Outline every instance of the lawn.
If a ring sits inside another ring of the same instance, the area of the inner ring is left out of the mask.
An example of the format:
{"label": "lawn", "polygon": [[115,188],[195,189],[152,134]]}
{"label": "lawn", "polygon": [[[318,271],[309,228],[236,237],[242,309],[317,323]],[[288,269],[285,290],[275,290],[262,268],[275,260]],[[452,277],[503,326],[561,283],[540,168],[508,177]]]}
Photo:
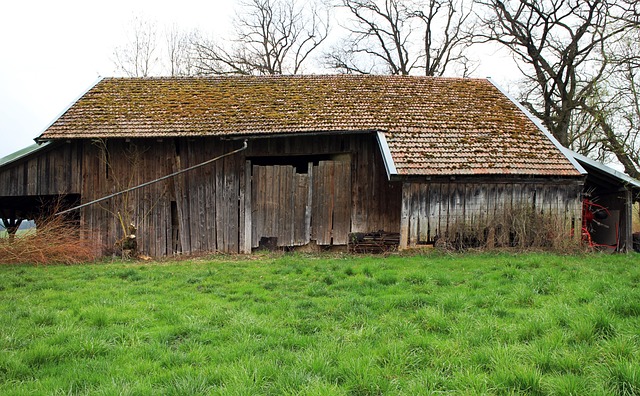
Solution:
{"label": "lawn", "polygon": [[139,263],[109,263],[78,266],[0,266],[0,394],[183,395],[212,394],[237,395],[332,395],[423,394],[640,395],[640,268],[637,254],[566,256],[542,254],[511,255],[507,254],[457,255],[437,254],[379,257],[279,255],[248,258],[219,257],[181,262]]}

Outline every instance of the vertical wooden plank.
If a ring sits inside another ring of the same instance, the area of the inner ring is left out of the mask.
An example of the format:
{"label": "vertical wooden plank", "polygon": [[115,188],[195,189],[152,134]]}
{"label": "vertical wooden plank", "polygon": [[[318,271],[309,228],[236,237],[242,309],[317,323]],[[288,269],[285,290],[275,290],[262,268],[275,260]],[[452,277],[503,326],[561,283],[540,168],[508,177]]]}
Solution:
{"label": "vertical wooden plank", "polygon": [[351,207],[351,185],[350,162],[346,161],[336,161],[334,164],[334,185],[333,189],[334,193],[334,212],[332,225],[333,241],[333,245],[346,245],[348,241],[348,235],[351,229],[350,225],[351,217],[350,213]]}
{"label": "vertical wooden plank", "polygon": [[399,250],[404,250],[408,248],[409,244],[409,227],[411,204],[411,184],[405,182],[402,186],[402,201],[401,212],[400,235]]}
{"label": "vertical wooden plank", "polygon": [[322,171],[322,164],[318,162],[318,165],[314,165],[313,169],[312,202],[312,235],[311,239],[315,240],[318,245],[321,239],[322,231],[322,206],[324,205],[323,198],[321,194],[323,188],[321,188],[324,175]]}
{"label": "vertical wooden plank", "polygon": [[228,209],[227,216],[227,224],[229,224],[226,236],[226,243],[230,252],[236,254],[240,251],[239,239],[240,227],[239,221],[240,203],[239,195],[240,183],[240,174],[244,164],[238,158],[234,156],[225,158],[225,166],[226,190],[228,191],[227,204]]}
{"label": "vertical wooden plank", "polygon": [[285,202],[284,208],[286,212],[287,223],[286,221],[283,237],[287,246],[294,246],[294,233],[296,217],[295,214],[295,201],[296,191],[295,176],[296,174],[294,166],[287,166],[285,174],[286,182],[286,194],[284,198]]}
{"label": "vertical wooden plank", "polygon": [[494,182],[487,185],[487,226],[486,247],[490,249],[494,248],[496,244],[496,231],[498,224],[497,213],[499,204],[497,194],[497,186]]}
{"label": "vertical wooden plank", "polygon": [[293,233],[292,240],[293,240],[292,245],[297,246],[304,245],[305,220],[306,222],[305,214],[305,210],[308,192],[306,190],[306,185],[308,182],[308,174],[299,174],[294,172],[294,187],[295,191],[293,197],[293,225],[292,229]]}
{"label": "vertical wooden plank", "polygon": [[252,227],[251,230],[251,247],[253,248],[257,247],[258,229],[259,226],[258,215],[260,212],[258,210],[258,194],[260,182],[259,175],[259,171],[257,165],[252,165],[251,170],[251,206],[250,213]]}
{"label": "vertical wooden plank", "polygon": [[264,220],[263,215],[264,210],[263,205],[263,191],[264,179],[263,168],[259,166],[254,165],[252,166],[251,189],[251,221],[252,225],[251,238],[251,244],[252,248],[258,248],[260,239],[262,233],[263,221]]}
{"label": "vertical wooden plank", "polygon": [[449,191],[450,183],[441,183],[440,199],[439,212],[439,225],[440,235],[443,237],[448,238],[449,222]]}
{"label": "vertical wooden plank", "polygon": [[279,195],[278,203],[274,209],[274,218],[276,222],[277,230],[276,234],[278,246],[288,246],[288,235],[291,222],[291,215],[289,201],[290,203],[291,194],[289,188],[289,166],[277,166],[278,173],[279,187],[278,191]]}
{"label": "vertical wooden plank", "polygon": [[425,243],[429,242],[429,218],[428,214],[429,200],[429,183],[421,183],[419,193],[419,204],[418,213],[419,229],[418,242]]}
{"label": "vertical wooden plank", "polygon": [[453,183],[454,189],[451,212],[452,212],[452,222],[456,230],[460,231],[458,232],[464,231],[465,223],[465,209],[464,205],[465,199],[464,200],[465,192],[465,184],[458,182]]}
{"label": "vertical wooden plank", "polygon": [[427,209],[428,223],[429,230],[428,231],[429,236],[428,241],[431,243],[435,242],[435,240],[439,234],[439,211],[440,189],[440,183],[429,183],[428,191],[429,195],[429,205]]}
{"label": "vertical wooden plank", "polygon": [[496,221],[495,219],[496,227],[496,242],[498,246],[506,246],[508,239],[508,234],[506,226],[505,228],[506,218],[506,213],[509,209],[510,205],[510,194],[506,191],[507,185],[503,183],[496,184]]}
{"label": "vertical wooden plank", "polygon": [[326,190],[324,194],[327,204],[327,209],[325,213],[326,219],[324,234],[324,240],[326,245],[330,245],[332,242],[333,221],[335,210],[335,162],[331,161],[326,162],[327,171],[324,186]]}
{"label": "vertical wooden plank", "polygon": [[316,181],[316,188],[314,192],[314,199],[317,199],[318,203],[315,207],[316,211],[312,219],[316,235],[316,241],[318,245],[325,245],[326,243],[325,237],[327,218],[326,212],[328,207],[327,198],[325,194],[326,190],[325,186],[327,181],[327,175],[325,162],[320,161],[315,171],[317,176]]}
{"label": "vertical wooden plank", "polygon": [[[187,214],[190,212],[189,205],[190,207],[189,194],[190,194],[188,186],[189,181],[192,177],[192,173],[183,173],[177,180],[178,189],[176,191],[176,198],[178,210],[181,244],[183,253],[189,254],[193,252],[190,235],[191,235],[191,221]],[[177,156],[176,163],[176,169],[178,170],[182,169],[181,156]],[[186,143],[184,141],[183,147]]]}
{"label": "vertical wooden plank", "polygon": [[305,211],[304,232],[304,238],[305,244],[310,242],[312,238],[312,218],[313,198],[314,168],[313,163],[309,161],[308,166],[307,196],[306,203]]}
{"label": "vertical wooden plank", "polygon": [[408,244],[409,247],[414,247],[417,245],[419,230],[419,207],[420,183],[410,183],[409,193],[410,195],[409,201],[408,216],[409,219]]}
{"label": "vertical wooden plank", "polygon": [[38,179],[37,168],[37,159],[30,159],[26,165],[27,169],[27,174],[28,174],[27,178],[28,182],[27,189],[27,195],[37,195],[37,184]]}
{"label": "vertical wooden plank", "polygon": [[240,228],[240,252],[244,254],[251,254],[252,238],[252,199],[251,166],[251,162],[247,160],[244,164],[243,171],[241,175],[240,196],[240,206],[241,210],[240,215],[240,219],[241,223]]}
{"label": "vertical wooden plank", "polygon": [[226,252],[224,241],[224,229],[226,226],[224,216],[225,205],[224,178],[224,167],[222,162],[216,162],[214,165],[211,177],[214,181],[215,200],[212,203],[215,213],[215,220],[213,229],[207,230],[207,235],[212,239],[210,243],[211,245],[215,244],[216,251]]}

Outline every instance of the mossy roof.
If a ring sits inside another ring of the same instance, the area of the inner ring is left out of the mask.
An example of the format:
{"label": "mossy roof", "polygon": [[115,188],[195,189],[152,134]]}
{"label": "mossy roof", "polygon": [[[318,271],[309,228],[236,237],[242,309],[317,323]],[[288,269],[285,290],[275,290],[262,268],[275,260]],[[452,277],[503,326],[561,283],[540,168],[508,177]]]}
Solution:
{"label": "mossy roof", "polygon": [[40,136],[40,140],[87,138],[178,137],[265,135],[293,133],[331,133],[349,131],[384,131],[397,172],[401,175],[462,175],[497,174],[551,176],[580,176],[579,172],[549,138],[510,100],[487,79],[479,79],[385,76],[326,75],[322,76],[244,76],[201,78],[107,78],[100,81],[76,102]]}

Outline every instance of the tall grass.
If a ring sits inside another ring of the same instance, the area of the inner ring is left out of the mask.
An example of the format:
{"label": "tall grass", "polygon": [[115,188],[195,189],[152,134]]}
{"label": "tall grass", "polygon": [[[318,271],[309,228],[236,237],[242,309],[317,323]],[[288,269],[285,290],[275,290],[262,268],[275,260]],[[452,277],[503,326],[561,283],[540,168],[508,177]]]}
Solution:
{"label": "tall grass", "polygon": [[79,227],[74,223],[60,216],[49,216],[38,221],[39,227],[19,231],[14,238],[0,238],[0,263],[9,264],[29,263],[36,264],[71,264],[84,263],[95,260],[97,251],[91,241],[82,238]]}
{"label": "tall grass", "polygon": [[559,256],[543,254],[433,255],[421,256],[362,257],[282,255],[241,259],[225,257],[178,263],[115,263],[78,266],[0,266],[0,394],[132,394],[199,395],[211,394],[320,395],[442,394],[513,395],[633,395],[640,394],[640,271],[636,256]]}

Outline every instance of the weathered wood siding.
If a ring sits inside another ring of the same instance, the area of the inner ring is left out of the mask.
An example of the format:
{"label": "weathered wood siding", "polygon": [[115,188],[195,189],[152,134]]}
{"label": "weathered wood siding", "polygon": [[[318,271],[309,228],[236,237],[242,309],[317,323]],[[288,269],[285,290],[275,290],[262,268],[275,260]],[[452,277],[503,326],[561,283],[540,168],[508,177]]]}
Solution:
{"label": "weathered wood siding", "polygon": [[[276,138],[250,140],[248,150],[206,166],[83,209],[82,222],[90,237],[108,252],[124,235],[120,221],[136,223],[138,250],[152,256],[215,251],[234,253],[247,251],[259,242],[255,227],[285,235],[280,243],[292,246],[308,240],[309,236],[320,244],[346,244],[348,232],[367,232],[381,230],[398,233],[400,224],[401,183],[388,183],[375,138],[372,134]],[[226,141],[214,138],[182,139],[109,141],[104,145],[86,142],[83,147],[81,199],[84,203],[198,164],[241,147],[241,141]],[[251,157],[285,159],[290,156],[309,156],[317,159],[308,174],[295,176],[290,165],[289,177],[257,176],[266,178],[261,186],[252,172]],[[289,220],[256,209],[255,185],[274,200],[270,205],[277,207],[288,207],[293,214]],[[307,207],[310,188],[317,200],[323,200],[315,209]],[[307,211],[317,220],[315,229],[307,220]],[[337,161],[317,161],[318,156],[342,159]],[[292,218],[304,220],[303,224],[293,223]],[[311,174],[317,174],[315,182]]]}
{"label": "weathered wood siding", "polygon": [[453,233],[461,233],[465,230],[484,230],[492,233],[489,243],[505,246],[509,244],[510,232],[509,228],[516,216],[529,213],[543,215],[559,226],[561,232],[568,238],[579,233],[572,233],[574,227],[579,227],[581,223],[581,197],[582,183],[575,179],[566,180],[532,180],[506,181],[486,180],[482,182],[453,182],[403,183],[403,194],[401,230],[401,247],[405,247],[433,243],[442,238],[451,238]]}
{"label": "weathered wood siding", "polygon": [[[319,154],[333,154],[337,156],[344,154],[349,154],[351,171],[351,191],[340,191],[348,193],[351,204],[350,209],[350,232],[369,232],[383,230],[389,232],[399,232],[400,226],[400,213],[402,190],[402,182],[388,182],[383,161],[374,134],[359,134],[300,136],[285,138],[270,138],[251,140],[245,156],[250,157],[271,156],[283,158],[293,156],[311,156]],[[340,221],[346,221],[341,216]]]}
{"label": "weathered wood siding", "polygon": [[81,180],[81,162],[82,154],[81,145],[74,143],[60,143],[48,147],[27,157],[0,169],[0,196],[30,196],[76,194],[80,192]]}
{"label": "weathered wood siding", "polygon": [[319,245],[346,245],[351,228],[351,170],[350,161],[319,161],[318,165],[309,164],[307,173],[297,173],[296,168],[288,165],[262,166],[253,166],[252,174],[251,199],[252,204],[251,217],[246,220],[252,222],[252,248],[258,247],[262,238],[277,238],[277,246],[285,247],[307,245],[312,239]]}
{"label": "weathered wood siding", "polygon": [[[239,198],[243,159],[240,155],[229,157],[203,167],[85,208],[82,216],[84,228],[90,231],[91,237],[107,251],[124,235],[119,219],[124,218],[125,223],[134,222],[138,229],[138,250],[152,256],[163,256],[177,253],[177,245],[183,253],[216,251],[239,252]],[[237,143],[208,140],[208,144],[202,144],[202,140],[168,139],[161,141],[137,141],[129,143],[118,140],[108,142],[105,151],[92,144],[86,145],[83,166],[83,181],[82,202],[88,202],[198,164],[237,148]]]}

